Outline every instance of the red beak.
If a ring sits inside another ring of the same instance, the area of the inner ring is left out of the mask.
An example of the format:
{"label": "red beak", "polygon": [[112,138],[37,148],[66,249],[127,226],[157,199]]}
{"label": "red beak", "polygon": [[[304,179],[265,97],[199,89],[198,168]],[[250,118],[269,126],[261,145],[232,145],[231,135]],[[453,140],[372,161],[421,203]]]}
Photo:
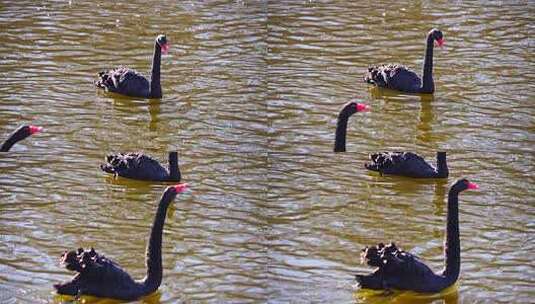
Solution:
{"label": "red beak", "polygon": [[175,189],[177,193],[181,193],[185,191],[187,189],[188,185],[187,183],[180,183],[182,184],[178,184],[174,186],[171,187],[175,188]]}
{"label": "red beak", "polygon": [[368,111],[369,109],[369,108],[366,104],[358,103],[356,104],[357,112],[359,112]]}
{"label": "red beak", "polygon": [[164,55],[167,54],[170,47],[170,46],[167,42],[166,44],[162,44],[161,46],[161,50]]}
{"label": "red beak", "polygon": [[36,126],[31,125],[29,126],[30,132],[30,134],[33,134],[39,132],[43,130],[43,127]]}
{"label": "red beak", "polygon": [[468,189],[478,189],[479,187],[477,184],[469,182],[468,185]]}
{"label": "red beak", "polygon": [[438,46],[441,47],[442,47],[444,43],[444,39],[442,37],[441,39],[437,39],[436,41]]}

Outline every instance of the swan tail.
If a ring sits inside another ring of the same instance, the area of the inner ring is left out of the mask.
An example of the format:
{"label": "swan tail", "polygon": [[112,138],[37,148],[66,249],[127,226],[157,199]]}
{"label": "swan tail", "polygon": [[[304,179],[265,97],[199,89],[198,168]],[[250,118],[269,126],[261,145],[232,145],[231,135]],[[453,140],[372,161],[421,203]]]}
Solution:
{"label": "swan tail", "polygon": [[356,274],[355,278],[358,284],[361,288],[374,289],[383,289],[383,281],[379,271],[366,275]]}
{"label": "swan tail", "polygon": [[379,166],[375,163],[365,163],[365,165],[364,165],[366,169],[373,171],[380,172]]}
{"label": "swan tail", "polygon": [[107,173],[114,174],[116,173],[116,171],[114,167],[109,164],[101,164],[100,166],[101,170]]}
{"label": "swan tail", "polygon": [[102,71],[98,73],[98,78],[94,83],[96,87],[101,88],[108,91],[112,91],[114,87],[114,82],[112,76],[112,71]]}
{"label": "swan tail", "polygon": [[105,158],[105,164],[101,164],[100,167],[102,171],[112,174],[118,174],[119,171],[123,170],[128,167],[128,162],[131,154],[127,154],[119,153],[117,154],[108,154]]}
{"label": "swan tail", "polygon": [[74,279],[68,282],[54,284],[53,286],[56,291],[58,294],[74,296],[81,294],[80,289],[80,285],[78,281],[78,277],[77,275]]}
{"label": "swan tail", "polygon": [[394,174],[398,172],[406,170],[405,165],[406,167],[408,157],[412,157],[413,153],[407,152],[381,152],[379,153],[371,154],[370,157],[371,162],[365,164],[366,169],[379,172],[382,174]]}
{"label": "swan tail", "polygon": [[121,85],[120,84],[129,78],[134,76],[138,73],[125,67],[121,67],[106,71],[102,71],[98,73],[98,78],[95,82],[96,86],[104,89],[111,92],[117,91]]}
{"label": "swan tail", "polygon": [[381,67],[375,66],[371,67],[369,67],[364,77],[365,82],[379,86],[386,86],[386,82],[383,76]]}
{"label": "swan tail", "polygon": [[371,154],[370,157],[371,162],[365,164],[365,168],[369,170],[380,172],[381,172],[392,163],[391,155],[387,153],[374,153],[376,154]]}

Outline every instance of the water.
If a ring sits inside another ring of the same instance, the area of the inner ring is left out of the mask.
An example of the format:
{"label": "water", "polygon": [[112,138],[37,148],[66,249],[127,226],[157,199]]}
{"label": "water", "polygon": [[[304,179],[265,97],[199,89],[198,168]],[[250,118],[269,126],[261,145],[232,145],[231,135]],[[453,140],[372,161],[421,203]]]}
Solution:
{"label": "water", "polygon": [[[370,270],[358,262],[361,247],[393,239],[403,248],[417,254],[437,271],[441,268],[447,188],[458,178],[467,177],[482,188],[460,194],[462,270],[457,294],[424,302],[456,302],[528,303],[534,296],[534,185],[535,101],[532,33],[534,21],[532,3],[458,3],[400,2],[393,3],[334,1],[251,2],[247,1],[161,2],[132,1],[125,3],[62,1],[36,4],[32,1],[3,1],[0,7],[0,77],[0,134],[6,135],[23,122],[44,126],[45,131],[17,144],[11,152],[0,154],[0,302],[48,303],[62,301],[54,295],[52,285],[72,275],[56,264],[65,249],[93,246],[139,278],[144,275],[144,247],[157,202],[166,185],[117,179],[105,175],[97,168],[108,151],[143,151],[163,161],[169,150],[178,150],[183,177],[193,190],[177,198],[167,218],[163,240],[164,280],[158,293],[144,302],[306,302],[389,302],[390,295],[365,300],[354,288],[353,274]],[[426,32],[434,26],[443,30],[446,46],[435,51],[435,97],[401,94],[373,89],[361,81],[364,70],[371,64],[401,62],[420,72]],[[102,94],[91,85],[97,71],[122,64],[148,74],[153,40],[160,33],[165,33],[171,45],[170,54],[162,58],[163,100],[130,99]],[[385,150],[412,150],[433,161],[435,150],[447,150],[451,177],[446,181],[421,181],[404,178],[381,177],[362,169],[368,153]],[[371,105],[371,112],[355,114],[349,121],[347,154],[332,154],[336,114],[350,98]]]}

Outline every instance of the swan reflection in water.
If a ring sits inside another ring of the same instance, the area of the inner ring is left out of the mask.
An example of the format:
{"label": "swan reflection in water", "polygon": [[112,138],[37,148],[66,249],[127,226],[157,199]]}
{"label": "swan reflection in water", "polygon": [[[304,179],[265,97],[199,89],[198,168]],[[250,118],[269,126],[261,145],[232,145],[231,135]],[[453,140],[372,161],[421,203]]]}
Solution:
{"label": "swan reflection in water", "polygon": [[[419,144],[426,144],[431,145],[437,141],[436,135],[432,133],[432,128],[433,124],[436,120],[436,114],[433,107],[434,95],[428,94],[408,94],[384,88],[373,86],[375,87],[369,87],[368,90],[372,98],[377,100],[392,101],[397,101],[404,102],[411,98],[417,98],[420,103],[420,110],[418,114],[418,121],[415,128],[419,131],[416,136]],[[433,150],[438,150],[438,147],[433,146]],[[440,138],[440,141],[445,141],[445,138]],[[445,134],[440,134],[441,137],[446,136]]]}
{"label": "swan reflection in water", "polygon": [[[92,296],[84,295],[80,296],[58,295],[54,295],[53,302],[58,304],[71,303],[97,304],[116,304],[125,303],[125,301],[108,298],[103,298]],[[149,295],[139,298],[135,303],[150,304],[161,304],[161,294],[159,290],[158,290],[153,293]]]}
{"label": "swan reflection in water", "polygon": [[410,291],[401,291],[397,290],[381,291],[366,289],[359,289],[354,292],[353,296],[356,302],[356,303],[377,304],[435,304],[439,303],[450,304],[457,304],[459,298],[458,283],[455,284],[438,293],[433,293],[429,294]]}

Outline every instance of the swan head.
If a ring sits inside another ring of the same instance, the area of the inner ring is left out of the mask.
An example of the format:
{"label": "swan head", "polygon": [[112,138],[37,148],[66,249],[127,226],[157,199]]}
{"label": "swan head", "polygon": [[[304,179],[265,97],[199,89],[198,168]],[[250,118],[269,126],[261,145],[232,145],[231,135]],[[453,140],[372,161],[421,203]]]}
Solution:
{"label": "swan head", "polygon": [[29,129],[28,132],[29,132],[31,136],[32,135],[36,133],[41,132],[43,129],[43,127],[36,126],[32,125],[29,125],[28,128]]}
{"label": "swan head", "polygon": [[160,47],[163,54],[167,54],[170,46],[169,45],[167,41],[167,39],[165,35],[161,34],[156,38],[156,42]]}
{"label": "swan head", "polygon": [[461,179],[457,181],[452,185],[451,189],[456,191],[459,192],[469,189],[477,189],[480,187],[475,183],[473,183],[466,179]]}
{"label": "swan head", "polygon": [[345,104],[340,112],[341,115],[348,117],[358,112],[362,112],[369,111],[369,107],[365,104],[352,101]]}
{"label": "swan head", "polygon": [[42,127],[31,125],[24,125],[16,129],[13,133],[12,138],[18,141],[22,140],[34,134],[42,131],[43,129]]}
{"label": "swan head", "polygon": [[444,43],[444,40],[442,32],[438,29],[435,28],[430,31],[429,34],[437,44],[440,47],[442,47]]}
{"label": "swan head", "polygon": [[174,186],[170,186],[166,188],[161,198],[161,202],[165,203],[165,206],[167,206],[176,198],[177,194],[182,193],[186,191],[189,185],[185,183],[181,183]]}
{"label": "swan head", "polygon": [[176,195],[177,194],[185,192],[188,188],[188,184],[186,183],[181,183],[174,186],[171,186],[166,189],[166,193],[169,192]]}

